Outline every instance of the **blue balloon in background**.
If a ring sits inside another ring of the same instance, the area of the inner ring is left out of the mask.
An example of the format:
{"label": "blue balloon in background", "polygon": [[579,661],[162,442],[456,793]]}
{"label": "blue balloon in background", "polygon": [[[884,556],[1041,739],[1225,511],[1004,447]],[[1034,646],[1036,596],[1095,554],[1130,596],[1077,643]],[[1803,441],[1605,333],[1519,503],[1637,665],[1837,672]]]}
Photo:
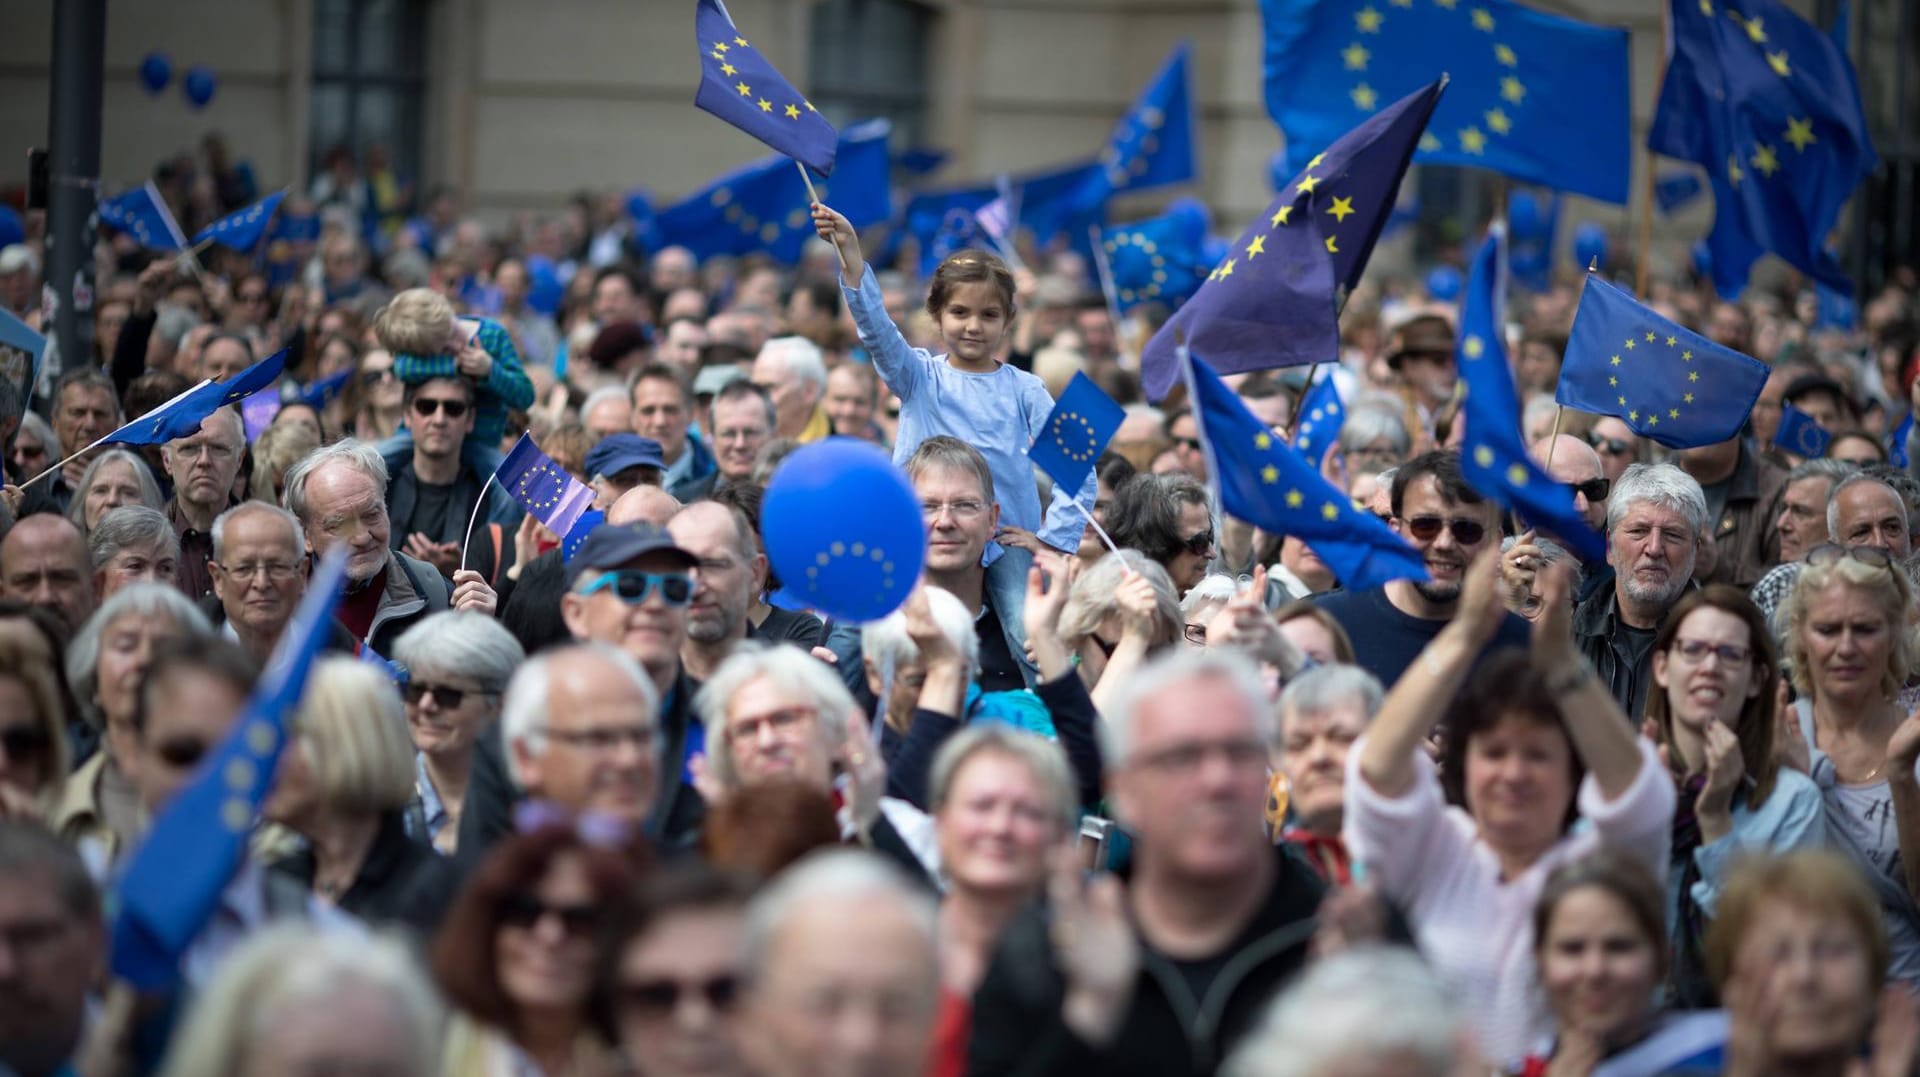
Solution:
{"label": "blue balloon in background", "polygon": [[172,70],[169,58],[164,52],[152,51],[144,57],[139,69],[141,83],[150,95],[156,95],[162,92],[171,80]]}
{"label": "blue balloon in background", "polygon": [[213,97],[217,88],[217,80],[212,71],[203,65],[195,65],[187,71],[182,83],[185,94],[190,103],[197,109],[205,107]]}
{"label": "blue balloon in background", "polygon": [[1188,195],[1174,200],[1166,206],[1165,216],[1176,219],[1180,222],[1185,234],[1198,242],[1206,236],[1211,214],[1203,201]]}
{"label": "blue balloon in background", "polygon": [[1508,206],[1508,222],[1510,235],[1516,241],[1536,239],[1543,233],[1546,222],[1538,201],[1531,191],[1521,190],[1512,193]]}
{"label": "blue balloon in background", "polygon": [[538,313],[550,316],[557,312],[564,295],[564,288],[552,259],[544,255],[529,255],[525,262],[528,279],[527,304]]}
{"label": "blue balloon in background", "polygon": [[1426,279],[1426,290],[1433,299],[1443,302],[1451,302],[1459,296],[1463,285],[1463,277],[1456,267],[1442,265],[1431,270]]}
{"label": "blue balloon in background", "polygon": [[1574,238],[1574,251],[1580,267],[1583,271],[1590,265],[1596,265],[1602,272],[1606,269],[1608,261],[1608,236],[1603,226],[1593,222],[1583,222],[1576,230]]}
{"label": "blue balloon in background", "polygon": [[798,448],[779,465],[767,487],[762,504],[762,529],[769,559],[787,591],[827,617],[864,623],[884,617],[902,605],[917,582],[925,556],[926,533],[918,498],[903,472],[877,446],[850,438],[832,437]]}

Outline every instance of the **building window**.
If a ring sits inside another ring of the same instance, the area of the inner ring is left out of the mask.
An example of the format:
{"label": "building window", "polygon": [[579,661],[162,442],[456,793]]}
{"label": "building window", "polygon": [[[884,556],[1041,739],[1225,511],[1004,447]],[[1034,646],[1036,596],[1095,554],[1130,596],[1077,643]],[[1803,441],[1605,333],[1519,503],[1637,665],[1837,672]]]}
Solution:
{"label": "building window", "polygon": [[823,0],[811,10],[810,41],[810,98],[837,127],[872,118],[887,118],[893,124],[893,146],[918,146],[925,123],[927,51],[935,13],[925,5],[908,0]]}
{"label": "building window", "polygon": [[419,177],[425,60],[426,0],[314,0],[314,21],[309,153],[310,174],[318,177],[327,171],[329,158],[342,150],[350,154],[358,171],[365,175],[370,155],[384,154],[394,175],[408,179]]}

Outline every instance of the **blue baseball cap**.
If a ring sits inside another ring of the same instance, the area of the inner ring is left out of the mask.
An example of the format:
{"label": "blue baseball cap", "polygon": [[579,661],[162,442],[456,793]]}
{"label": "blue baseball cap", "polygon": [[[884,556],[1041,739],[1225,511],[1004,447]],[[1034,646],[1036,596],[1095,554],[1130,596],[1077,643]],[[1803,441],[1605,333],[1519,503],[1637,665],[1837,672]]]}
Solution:
{"label": "blue baseball cap", "polygon": [[618,568],[640,557],[654,553],[665,553],[677,558],[688,569],[696,568],[700,561],[693,554],[679,547],[665,530],[639,523],[618,525],[602,524],[593,530],[570,558],[566,559],[567,585],[571,589],[584,574]]}
{"label": "blue baseball cap", "polygon": [[666,466],[661,445],[655,440],[628,433],[615,433],[602,438],[585,456],[584,465],[589,476],[615,476],[634,467],[649,467],[664,471]]}

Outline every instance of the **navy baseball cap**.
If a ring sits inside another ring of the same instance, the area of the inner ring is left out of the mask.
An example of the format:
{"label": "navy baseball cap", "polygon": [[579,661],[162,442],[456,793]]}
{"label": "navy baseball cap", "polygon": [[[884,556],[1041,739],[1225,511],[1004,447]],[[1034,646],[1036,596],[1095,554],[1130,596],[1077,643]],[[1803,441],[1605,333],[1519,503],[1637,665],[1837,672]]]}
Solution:
{"label": "navy baseball cap", "polygon": [[666,466],[661,445],[655,440],[628,433],[615,433],[604,437],[588,451],[584,459],[585,470],[589,476],[615,476],[634,467],[649,467],[664,471]]}
{"label": "navy baseball cap", "polygon": [[696,568],[700,561],[695,555],[677,546],[669,534],[663,530],[639,523],[621,525],[603,524],[595,529],[566,562],[567,584],[570,590],[586,573],[616,569],[640,557],[654,553],[664,553],[679,559],[685,568]]}

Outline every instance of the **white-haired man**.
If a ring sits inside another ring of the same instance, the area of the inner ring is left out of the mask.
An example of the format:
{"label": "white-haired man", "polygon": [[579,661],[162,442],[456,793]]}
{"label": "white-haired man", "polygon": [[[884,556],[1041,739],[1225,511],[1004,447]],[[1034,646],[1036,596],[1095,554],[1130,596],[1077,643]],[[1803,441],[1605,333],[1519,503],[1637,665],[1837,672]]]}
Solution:
{"label": "white-haired man", "polygon": [[1676,465],[1631,465],[1613,487],[1608,500],[1607,559],[1614,572],[1613,586],[1595,591],[1574,610],[1573,629],[1578,646],[1625,713],[1637,719],[1644,713],[1644,703],[1651,676],[1653,643],[1668,611],[1693,582],[1695,563],[1708,521],[1707,502],[1698,482]]}
{"label": "white-haired man", "polygon": [[827,372],[819,346],[804,337],[789,336],[769,340],[754,360],[750,377],[773,401],[776,414],[775,436],[807,443],[832,434],[832,422],[820,404],[826,388]]}
{"label": "white-haired man", "polygon": [[659,697],[651,679],[631,656],[609,644],[589,641],[556,648],[533,658],[512,677],[502,702],[501,732],[511,777],[528,798],[551,803],[575,814],[593,813],[615,820],[637,831],[651,814],[659,787],[664,743],[658,730]]}
{"label": "white-haired man", "polygon": [[239,410],[224,406],[203,420],[195,434],[166,443],[162,449],[162,462],[174,485],[174,494],[163,510],[178,536],[181,553],[174,583],[196,602],[213,592],[209,562],[213,556],[211,532],[214,519],[234,503],[233,489],[247,442]]}

